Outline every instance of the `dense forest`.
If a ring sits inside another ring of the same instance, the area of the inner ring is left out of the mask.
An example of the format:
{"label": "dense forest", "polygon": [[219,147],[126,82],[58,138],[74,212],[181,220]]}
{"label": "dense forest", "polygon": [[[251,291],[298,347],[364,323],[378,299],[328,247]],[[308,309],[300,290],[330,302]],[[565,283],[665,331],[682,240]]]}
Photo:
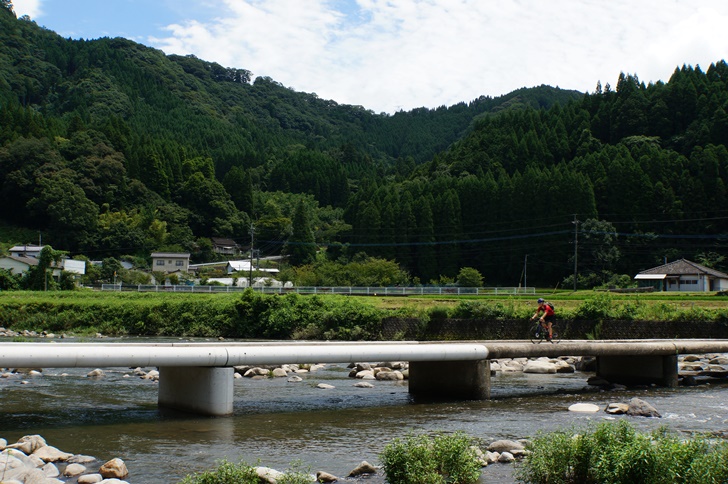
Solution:
{"label": "dense forest", "polygon": [[[372,258],[394,262],[410,277],[401,283],[450,283],[464,266],[482,272],[485,285],[541,285],[571,284],[577,267],[579,287],[624,283],[624,276],[682,256],[725,271],[728,228],[726,181],[728,177],[728,65],[721,59],[704,71],[698,66],[679,66],[667,83],[643,84],[635,74],[620,74],[615,87],[597,82],[593,93],[581,93],[544,86],[525,88],[500,97],[484,97],[452,106],[384,114],[294,91],[269,78],[188,56],[170,55],[119,37],[87,41],[65,39],[25,18],[17,19],[8,0],[0,1],[0,224],[10,234],[20,227],[73,256],[147,259],[153,250],[190,251],[194,262],[214,261],[210,237],[228,237],[249,245],[252,232],[261,255],[285,254],[293,267],[327,262],[344,264]],[[34,242],[3,237],[3,244]]]}

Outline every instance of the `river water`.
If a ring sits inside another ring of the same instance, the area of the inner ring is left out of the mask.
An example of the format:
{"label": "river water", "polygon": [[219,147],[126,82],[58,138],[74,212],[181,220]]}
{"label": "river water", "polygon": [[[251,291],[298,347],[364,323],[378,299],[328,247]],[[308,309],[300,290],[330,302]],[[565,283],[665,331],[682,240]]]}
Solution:
{"label": "river water", "polygon": [[[126,368],[107,368],[105,377],[98,379],[86,378],[87,368],[45,369],[42,376],[15,378],[0,378],[0,437],[11,443],[26,434],[40,434],[52,445],[67,452],[92,455],[103,461],[116,457],[124,460],[130,473],[126,480],[133,484],[177,483],[185,475],[214,468],[219,458],[284,470],[299,462],[299,468],[314,472],[323,470],[343,478],[363,460],[379,465],[379,454],[390,440],[410,434],[462,431],[481,440],[484,446],[495,440],[527,438],[541,431],[584,426],[613,418],[627,418],[637,427],[646,430],[665,425],[679,432],[728,432],[728,383],[714,380],[696,387],[633,389],[614,392],[583,392],[590,373],[539,375],[501,372],[492,378],[492,398],[487,401],[446,402],[415,402],[409,396],[406,383],[371,381],[375,388],[356,388],[345,365],[327,365],[324,369],[303,375],[302,382],[290,383],[286,378],[236,379],[233,417],[203,418],[157,409],[157,383],[135,377]],[[572,403],[589,402],[605,407],[608,403],[625,402],[636,396],[647,401],[659,410],[663,418],[612,417],[604,413],[582,414],[566,411]],[[513,483],[511,465],[492,465],[484,470],[481,483]],[[381,474],[361,481],[374,484],[385,482]],[[318,382],[334,385],[335,389],[316,389]]]}

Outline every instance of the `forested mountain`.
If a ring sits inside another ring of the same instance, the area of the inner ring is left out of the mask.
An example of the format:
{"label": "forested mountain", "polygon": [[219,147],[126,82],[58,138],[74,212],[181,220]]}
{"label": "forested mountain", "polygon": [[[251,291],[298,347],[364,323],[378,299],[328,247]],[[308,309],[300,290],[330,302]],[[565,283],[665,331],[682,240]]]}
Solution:
{"label": "forested mountain", "polygon": [[130,254],[144,257],[154,250],[187,250],[198,263],[211,259],[209,237],[224,236],[247,242],[253,225],[257,246],[266,254],[288,251],[299,264],[310,261],[317,247],[330,246],[328,255],[346,260],[359,253],[395,260],[422,282],[453,277],[466,265],[481,270],[488,285],[514,285],[523,280],[526,259],[529,284],[556,284],[572,272],[575,238],[580,272],[602,279],[612,273],[633,273],[668,257],[684,256],[719,265],[725,252],[726,206],[728,68],[722,60],[704,71],[690,67],[678,68],[668,83],[645,85],[635,76],[622,74],[614,91],[607,85],[588,95],[542,86],[436,109],[423,108],[387,115],[293,91],[271,79],[188,56],[171,56],[125,39],[67,40],[25,18],[17,20],[8,1],[1,1],[0,16],[0,221],[37,230],[56,248],[97,258]]}

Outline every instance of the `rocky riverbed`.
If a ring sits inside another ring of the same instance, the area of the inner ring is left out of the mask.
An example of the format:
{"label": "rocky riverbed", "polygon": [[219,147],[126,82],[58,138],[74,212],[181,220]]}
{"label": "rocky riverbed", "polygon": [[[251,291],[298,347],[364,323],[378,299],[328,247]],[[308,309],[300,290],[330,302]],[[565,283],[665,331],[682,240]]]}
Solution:
{"label": "rocky riverbed", "polygon": [[[52,448],[39,436],[29,435],[11,444],[0,439],[0,446],[5,464],[0,469],[6,473],[3,479],[8,480],[11,471],[29,478],[12,478],[19,483],[35,482],[42,483],[126,482],[137,483],[147,482],[143,475],[136,475],[133,468],[123,476],[107,477],[100,472],[103,464],[122,460],[114,457],[108,461],[57,450],[60,455],[67,456],[65,461],[48,456],[48,461],[41,456]],[[592,361],[587,358],[564,358],[512,359],[495,360],[491,362],[491,371],[495,374],[522,372],[539,374],[568,373],[591,370]],[[365,390],[379,381],[405,381],[408,377],[408,366],[406,362],[353,363],[349,369],[351,385]],[[688,355],[679,359],[680,380],[683,385],[704,385],[725,372],[725,355]],[[317,372],[328,366],[313,365],[283,365],[275,367],[236,367],[236,378],[250,378],[258,380],[286,379],[283,384],[315,381]],[[585,378],[584,392],[608,392],[609,405],[568,408],[572,412],[584,412],[638,415],[634,409],[642,405],[631,398],[621,399],[619,392],[627,388],[602,380]],[[32,385],[43,378],[43,369],[0,369],[0,375],[7,383]],[[509,453],[515,460],[524,454],[515,447],[501,452],[491,448],[492,442],[488,445],[483,445],[481,451],[489,463],[509,461]],[[155,368],[135,368],[124,373],[125,378],[138,379],[145,384],[154,385],[159,376]],[[107,377],[104,369],[95,369],[86,374],[86,379],[99,380]],[[346,380],[341,380],[335,386],[321,381],[315,386],[323,391],[336,392],[336,387]],[[645,416],[659,417],[660,410],[643,406]],[[332,475],[325,469],[317,470],[320,479]],[[376,455],[367,454],[360,456],[361,461],[376,459]],[[273,469],[267,468],[270,475],[276,475]],[[374,468],[374,472],[381,474],[381,469]],[[524,441],[512,440],[522,446]],[[348,476],[350,472],[338,477],[342,479]],[[54,472],[53,467],[58,471],[57,475],[51,476]]]}

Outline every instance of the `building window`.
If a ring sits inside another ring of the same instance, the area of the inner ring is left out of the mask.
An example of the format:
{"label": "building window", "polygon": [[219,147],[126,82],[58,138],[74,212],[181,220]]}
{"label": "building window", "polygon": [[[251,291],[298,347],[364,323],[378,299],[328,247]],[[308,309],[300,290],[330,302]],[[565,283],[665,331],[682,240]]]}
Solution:
{"label": "building window", "polygon": [[156,265],[159,266],[164,266],[165,264],[164,260],[159,259],[156,261]]}
{"label": "building window", "polygon": [[697,285],[699,281],[691,279],[686,279],[681,282],[685,285]]}
{"label": "building window", "polygon": [[177,260],[175,264],[178,267],[182,267],[184,264],[182,260]]}

